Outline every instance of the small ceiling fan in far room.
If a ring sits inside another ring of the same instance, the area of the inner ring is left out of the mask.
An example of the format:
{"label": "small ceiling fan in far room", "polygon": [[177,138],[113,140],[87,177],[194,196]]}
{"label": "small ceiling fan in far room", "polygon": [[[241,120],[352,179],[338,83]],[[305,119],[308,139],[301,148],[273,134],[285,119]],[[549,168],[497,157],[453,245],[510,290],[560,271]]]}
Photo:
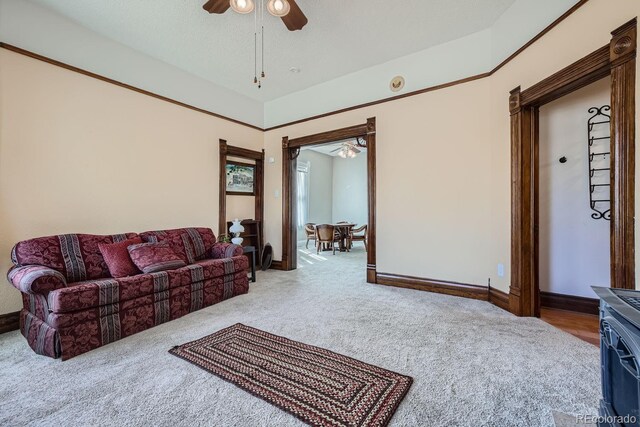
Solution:
{"label": "small ceiling fan in far room", "polygon": [[[297,4],[295,0],[268,0],[266,8],[272,16],[280,17],[287,28],[291,31],[301,30],[308,22],[308,20]],[[210,0],[202,7],[210,13],[223,14],[230,8],[237,12],[242,14],[251,13],[255,8],[254,0]],[[262,0],[255,0],[259,2]]]}
{"label": "small ceiling fan in far room", "polygon": [[361,143],[358,141],[348,141],[342,143],[342,146],[338,148],[331,151],[331,153],[338,152],[338,155],[343,158],[355,158],[357,154],[361,153],[361,151],[357,146]]}

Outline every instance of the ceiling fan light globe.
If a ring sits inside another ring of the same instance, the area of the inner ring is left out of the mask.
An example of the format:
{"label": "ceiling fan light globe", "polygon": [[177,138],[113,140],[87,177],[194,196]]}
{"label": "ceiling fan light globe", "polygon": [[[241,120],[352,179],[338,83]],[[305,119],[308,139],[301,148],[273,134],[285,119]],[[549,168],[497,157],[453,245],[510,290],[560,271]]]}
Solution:
{"label": "ceiling fan light globe", "polygon": [[270,14],[277,17],[282,17],[287,15],[290,11],[290,5],[288,0],[269,0],[267,4],[267,8]]}
{"label": "ceiling fan light globe", "polygon": [[255,4],[253,0],[230,0],[230,5],[233,10],[238,13],[243,14],[251,13],[255,8]]}

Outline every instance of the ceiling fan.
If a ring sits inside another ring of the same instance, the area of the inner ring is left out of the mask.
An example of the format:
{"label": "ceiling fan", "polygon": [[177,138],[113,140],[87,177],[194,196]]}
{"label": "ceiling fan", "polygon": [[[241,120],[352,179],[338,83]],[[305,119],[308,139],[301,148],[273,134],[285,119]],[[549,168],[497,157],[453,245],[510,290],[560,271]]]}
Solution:
{"label": "ceiling fan", "polygon": [[[309,21],[297,4],[295,0],[268,0],[267,9],[272,16],[280,17],[287,28],[291,31],[301,30]],[[223,14],[230,8],[239,13],[249,13],[253,11],[255,7],[254,0],[209,0],[202,7],[210,13]]]}
{"label": "ceiling fan", "polygon": [[347,141],[342,143],[341,147],[338,148],[331,151],[331,153],[338,152],[338,155],[343,158],[355,158],[357,154],[361,153],[361,150],[357,147],[360,146],[360,140],[354,141]]}

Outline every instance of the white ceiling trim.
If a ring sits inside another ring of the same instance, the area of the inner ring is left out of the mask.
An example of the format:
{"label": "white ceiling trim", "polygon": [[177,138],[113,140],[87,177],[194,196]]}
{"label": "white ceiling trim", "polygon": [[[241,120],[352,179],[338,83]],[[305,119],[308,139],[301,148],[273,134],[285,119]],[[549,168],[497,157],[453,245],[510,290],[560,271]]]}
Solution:
{"label": "white ceiling trim", "polygon": [[[254,16],[237,14],[230,10],[223,14],[209,14],[202,9],[203,0],[27,0],[60,14],[98,34],[195,75],[259,101],[266,102],[329,80],[462,37],[490,27],[515,0],[404,0],[391,8],[388,0],[297,0],[309,20],[303,31],[288,32],[280,19],[267,14],[264,19],[265,61],[266,78],[260,90],[254,84]],[[301,73],[293,74],[288,71],[292,67],[300,67]]]}
{"label": "white ceiling trim", "polygon": [[[410,55],[338,78],[274,100],[265,104],[265,127],[268,128],[301,119],[386,98],[483,73],[491,69],[491,34],[489,29]],[[390,80],[397,75],[404,75],[406,83],[401,92],[393,93],[389,87]]]}
{"label": "white ceiling trim", "polygon": [[[484,73],[490,71],[577,3],[577,0],[517,0],[494,24],[491,28],[409,55],[337,78],[265,103],[265,128],[268,128],[337,110],[371,102]],[[405,76],[406,86],[398,93],[390,92],[389,83],[395,75]]]}
{"label": "white ceiling trim", "polygon": [[[177,67],[151,57],[90,30],[48,9],[24,0],[0,0],[0,40],[34,52],[166,97],[256,126],[266,128],[396,95],[388,90],[389,81],[396,75],[404,75],[407,82],[400,94],[467,77],[488,71],[520,47],[576,3],[576,0],[518,0],[497,19],[491,28],[405,56],[351,73],[263,103],[189,73]],[[514,27],[514,22],[528,23]]]}

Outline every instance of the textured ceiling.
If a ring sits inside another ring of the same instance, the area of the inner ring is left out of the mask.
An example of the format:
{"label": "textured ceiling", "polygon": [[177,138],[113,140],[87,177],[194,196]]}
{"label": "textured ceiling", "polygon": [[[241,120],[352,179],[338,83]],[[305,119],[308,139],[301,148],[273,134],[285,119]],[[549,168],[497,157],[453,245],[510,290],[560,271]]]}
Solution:
{"label": "textured ceiling", "polygon": [[[337,77],[467,35],[489,27],[515,0],[404,0],[400,1],[376,0],[296,0],[310,21],[302,31],[288,32],[280,19],[265,15],[265,66],[267,77],[260,90],[253,83],[253,42],[254,20],[253,15],[239,15],[230,10],[223,15],[210,15],[202,9],[203,0],[29,0],[57,12],[109,38],[196,75],[260,101],[268,101]],[[296,74],[288,70],[295,66],[302,71]]]}

